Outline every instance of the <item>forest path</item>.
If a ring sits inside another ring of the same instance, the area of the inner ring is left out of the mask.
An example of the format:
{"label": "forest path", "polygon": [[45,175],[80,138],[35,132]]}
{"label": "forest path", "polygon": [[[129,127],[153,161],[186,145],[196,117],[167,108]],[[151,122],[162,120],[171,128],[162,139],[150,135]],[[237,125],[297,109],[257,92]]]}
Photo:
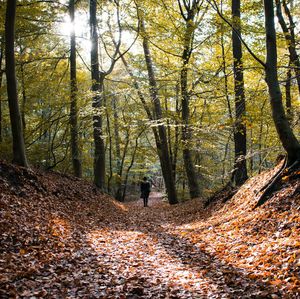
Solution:
{"label": "forest path", "polygon": [[[171,206],[163,200],[160,193],[152,193],[148,207],[144,209],[142,200],[121,204],[114,202],[119,212],[102,210],[108,216],[101,218],[98,210],[90,209],[86,212],[78,207],[69,205],[61,206],[61,212],[52,215],[56,216],[51,220],[51,231],[47,229],[45,233],[51,232],[52,237],[43,245],[24,245],[18,252],[2,257],[3,261],[10,260],[9,264],[2,265],[6,272],[0,278],[0,298],[143,298],[272,298],[267,296],[273,293],[272,285],[266,285],[258,276],[250,275],[247,269],[237,267],[225,260],[222,255],[216,254],[216,250],[220,251],[220,240],[223,232],[205,221],[208,215],[203,214],[199,219],[201,225],[195,229],[189,219],[192,209],[198,210],[201,205],[198,201],[191,201],[189,205],[181,204]],[[213,239],[207,242],[203,237],[206,232],[210,233]],[[239,248],[239,242],[234,249]]]}
{"label": "forest path", "polygon": [[86,181],[52,172],[35,174],[21,168],[0,162],[2,173],[0,180],[0,298],[64,298],[129,298],[273,298],[300,298],[300,278],[299,274],[300,256],[300,224],[299,208],[300,188],[299,173],[285,181],[285,187],[278,191],[273,198],[260,208],[253,210],[255,203],[255,192],[261,188],[271,175],[267,172],[255,177],[242,187],[233,199],[224,204],[221,199],[204,210],[202,199],[196,199],[170,206],[159,192],[152,192],[148,207],[144,209],[142,199],[133,202],[121,203],[98,191]]}
{"label": "forest path", "polygon": [[144,298],[248,298],[262,296],[268,292],[264,283],[258,279],[252,280],[247,277],[247,272],[243,269],[236,268],[219,259],[212,253],[214,245],[198,239],[193,240],[194,232],[188,228],[189,224],[182,224],[182,214],[178,215],[180,206],[170,207],[168,203],[162,199],[162,194],[158,192],[152,192],[149,201],[149,207],[145,208],[141,199],[134,202],[125,203],[128,215],[126,223],[118,223],[116,228],[113,223],[109,229],[101,230],[96,230],[90,233],[89,240],[91,246],[98,257],[99,266],[106,280],[101,293],[104,298]]}

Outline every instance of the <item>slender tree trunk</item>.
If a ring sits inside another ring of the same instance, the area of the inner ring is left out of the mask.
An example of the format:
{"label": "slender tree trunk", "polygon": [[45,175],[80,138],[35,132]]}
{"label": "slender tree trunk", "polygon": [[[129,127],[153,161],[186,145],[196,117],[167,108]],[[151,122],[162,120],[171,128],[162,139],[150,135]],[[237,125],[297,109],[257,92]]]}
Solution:
{"label": "slender tree trunk", "polygon": [[224,78],[224,83],[225,95],[228,111],[229,116],[231,123],[233,123],[233,119],[232,110],[230,102],[228,86],[228,77],[226,63],[226,58],[224,42],[223,22],[222,21],[221,36],[221,41],[222,59],[223,68]]}
{"label": "slender tree trunk", "polygon": [[7,3],[6,13],[5,30],[5,41],[6,39],[5,48],[6,74],[7,82],[7,90],[9,106],[10,118],[12,131],[13,143],[13,162],[22,166],[28,167],[25,150],[24,138],[23,134],[21,117],[18,102],[17,88],[17,84],[15,70],[14,42],[15,38],[15,27],[16,5],[17,0],[8,0]]}
{"label": "slender tree trunk", "polygon": [[187,62],[181,72],[181,82],[182,104],[182,114],[183,126],[182,130],[183,152],[183,156],[185,169],[187,177],[190,194],[191,198],[195,198],[200,196],[200,189],[195,168],[193,160],[193,156],[190,147],[190,143],[192,135],[191,133],[190,124],[189,117],[190,119],[189,104],[189,97],[187,87]]}
{"label": "slender tree trunk", "polygon": [[246,157],[247,150],[246,127],[244,123],[246,110],[244,87],[243,63],[242,58],[242,44],[240,38],[241,34],[240,5],[240,0],[232,0],[232,22],[233,26],[232,37],[232,44],[234,64],[234,78],[235,100],[235,124],[234,133],[235,155],[235,163],[234,167],[233,178],[237,186],[241,185],[248,179],[247,172],[247,166],[245,157]]}
{"label": "slender tree trunk", "polygon": [[128,147],[130,140],[129,133],[130,135],[129,131],[127,131],[125,144],[124,146],[123,153],[122,157],[118,174],[119,178],[119,183],[117,188],[116,195],[115,196],[117,200],[121,201],[123,200],[122,183],[122,179],[123,171],[124,167],[125,159],[127,152]]}
{"label": "slender tree trunk", "polygon": [[99,68],[98,45],[97,20],[96,16],[97,8],[97,0],[90,0],[90,25],[91,47],[91,73],[92,79],[93,103],[92,105],[94,109],[93,124],[94,146],[95,146],[94,159],[94,182],[98,188],[105,189],[105,149],[102,128],[102,116],[101,114],[103,90],[104,80],[105,77],[103,73],[100,74]]}
{"label": "slender tree trunk", "polygon": [[291,122],[292,118],[292,103],[291,98],[292,100],[291,93],[291,69],[288,69],[287,73],[287,77],[285,86],[286,104],[286,110],[287,116],[290,122]]}
{"label": "slender tree trunk", "polygon": [[70,18],[72,25],[70,40],[70,111],[71,145],[71,151],[73,170],[75,176],[80,177],[82,176],[82,166],[80,156],[79,144],[78,139],[79,136],[78,131],[78,119],[77,96],[78,91],[77,86],[76,61],[76,47],[75,24],[75,0],[69,0],[69,12]]}
{"label": "slender tree trunk", "polygon": [[[172,174],[172,167],[171,160],[169,155],[169,151],[167,139],[166,129],[164,125],[160,123],[158,123],[159,146],[158,147],[159,154],[161,166],[165,182],[166,188],[168,195],[168,199],[170,204],[174,204],[178,203],[177,198],[175,184]],[[148,41],[145,30],[144,22],[142,20],[141,25],[141,30],[143,34],[143,46],[144,54],[148,72],[148,76],[150,89],[150,95],[154,105],[155,119],[160,122],[162,118],[162,113],[161,106],[158,94],[157,82],[155,77],[153,65],[150,52]]]}
{"label": "slender tree trunk", "polygon": [[119,131],[119,117],[117,107],[117,99],[113,94],[112,101],[113,114],[114,122],[113,121],[114,129],[114,136],[116,155],[116,170],[118,177],[117,175],[116,182],[116,189],[115,196],[117,200],[121,200],[122,199],[121,192],[122,174],[121,163],[121,156],[120,143],[121,143]]}
{"label": "slender tree trunk", "polygon": [[24,65],[22,62],[20,66],[21,78],[21,84],[22,96],[20,113],[21,113],[22,126],[24,134],[25,134],[26,128],[26,122],[25,113],[27,98],[26,94],[25,79],[25,74]]}
{"label": "slender tree trunk", "polygon": [[282,95],[279,84],[278,80],[277,67],[277,56],[276,35],[274,19],[274,7],[273,0],[264,0],[265,19],[266,37],[266,43],[267,53],[265,70],[266,74],[266,82],[268,86],[273,119],[275,124],[275,126],[281,142],[288,155],[288,165],[292,164],[295,162],[300,160],[300,145],[292,130],[290,126],[287,118],[285,112],[282,100]]}
{"label": "slender tree trunk", "polygon": [[[224,77],[224,88],[227,107],[230,120],[231,124],[234,124],[233,115],[230,101],[228,83],[227,63],[226,62],[225,44],[224,37],[224,24],[222,21],[221,26],[221,44],[222,58],[222,62]],[[224,151],[224,155],[222,169],[222,184],[226,184],[225,183],[226,163],[228,162],[227,160],[227,156],[230,143],[232,137],[231,136],[232,133],[230,132],[228,139],[226,143]],[[221,13],[223,13],[222,6],[223,8],[223,1],[221,1]]]}
{"label": "slender tree trunk", "polygon": [[179,148],[179,144],[180,132],[179,127],[180,111],[179,107],[180,95],[179,97],[180,91],[180,85],[179,81],[176,85],[176,115],[175,126],[175,130],[174,134],[175,134],[174,138],[175,138],[173,150],[172,169],[173,176],[174,182],[176,182],[177,176],[177,161]]}
{"label": "slender tree trunk", "polygon": [[134,163],[135,159],[136,152],[138,147],[138,140],[143,131],[136,137],[134,150],[132,156],[130,164],[128,167],[125,175],[124,186],[122,197],[122,202],[126,201],[125,200],[127,188],[127,185],[130,171]]}
{"label": "slender tree trunk", "polygon": [[[121,58],[124,65],[128,73],[129,74],[133,81],[133,85],[137,92],[141,102],[144,108],[149,120],[155,120],[155,111],[152,112],[148,105],[147,104],[146,100],[141,90],[140,86],[138,82],[135,78],[132,71],[130,69],[127,62],[124,57],[123,55]],[[163,151],[162,150],[162,144],[158,130],[156,127],[152,126],[152,130],[153,132],[157,150],[158,155],[160,162],[163,177],[166,188],[167,188],[167,184],[166,182],[170,173],[169,173],[163,169],[164,165],[165,165],[164,158],[162,155]],[[176,151],[176,157],[174,157],[174,161],[170,163],[175,162],[175,167],[173,163],[172,165],[172,170],[175,177],[176,163],[177,155],[177,148]],[[175,144],[175,148],[178,144],[178,135],[176,135],[177,140]],[[174,176],[173,178],[174,186],[175,184],[175,178]],[[178,129],[176,126],[176,130],[178,131]],[[169,203],[171,203],[169,198]]]}
{"label": "slender tree trunk", "polygon": [[[112,138],[112,134],[111,130],[110,117],[108,109],[106,109],[106,129],[108,138],[109,152],[108,150],[109,156],[109,175],[107,181],[107,191],[110,195],[111,191],[111,181],[113,177],[113,154],[112,152],[113,148],[112,143],[113,145]],[[105,96],[104,99],[105,107],[107,107],[107,101]]]}
{"label": "slender tree trunk", "polygon": [[292,16],[288,7],[285,0],[282,1],[282,3],[284,7],[285,12],[287,15],[289,19],[289,27],[288,27],[282,14],[281,4],[280,0],[276,0],[276,11],[277,17],[282,29],[285,38],[289,53],[289,57],[290,61],[289,64],[294,70],[296,77],[299,94],[300,94],[300,63],[299,56],[296,50],[296,42],[294,30],[295,25]]}
{"label": "slender tree trunk", "polygon": [[113,96],[112,101],[113,110],[114,124],[114,130],[115,144],[117,163],[117,168],[119,171],[121,158],[120,144],[119,125],[119,117],[117,107],[117,100],[115,96]]}
{"label": "slender tree trunk", "polygon": [[182,117],[183,124],[182,129],[183,157],[185,169],[187,177],[190,195],[191,198],[199,197],[201,193],[197,175],[194,163],[193,156],[190,143],[192,138],[192,134],[190,126],[190,108],[189,110],[190,95],[188,89],[188,65],[192,51],[193,38],[194,30],[194,21],[196,10],[196,8],[192,8],[189,12],[186,20],[186,24],[184,42],[184,49],[182,55],[182,68],[180,74],[181,91]]}

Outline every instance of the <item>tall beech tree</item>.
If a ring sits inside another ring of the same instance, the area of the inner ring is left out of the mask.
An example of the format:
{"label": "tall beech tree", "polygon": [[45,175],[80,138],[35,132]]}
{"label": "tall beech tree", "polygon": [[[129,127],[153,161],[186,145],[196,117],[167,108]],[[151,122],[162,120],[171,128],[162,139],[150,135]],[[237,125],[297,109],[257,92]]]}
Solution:
{"label": "tall beech tree", "polygon": [[288,164],[291,165],[300,161],[300,145],[292,130],[285,112],[282,99],[282,95],[278,79],[277,66],[277,55],[276,34],[274,18],[274,5],[273,0],[264,0],[265,23],[266,33],[266,52],[267,52],[265,68],[266,76],[266,82],[268,86],[273,119],[275,124],[275,126],[281,142],[288,155]]}
{"label": "tall beech tree", "polygon": [[94,147],[94,182],[96,186],[102,189],[105,188],[105,148],[103,135],[102,120],[101,109],[103,105],[102,96],[103,96],[104,78],[104,73],[100,72],[99,67],[98,39],[97,20],[97,0],[90,0],[90,27],[91,49],[91,72],[92,82],[93,100],[92,105],[94,109],[93,114],[93,125]]}
{"label": "tall beech tree", "polygon": [[243,184],[246,180],[248,178],[247,173],[247,166],[245,157],[247,152],[247,146],[246,129],[245,120],[246,108],[244,86],[243,61],[242,44],[240,37],[241,37],[241,18],[240,7],[241,5],[240,0],[232,0],[232,40],[233,62],[234,80],[235,102],[235,114],[234,135],[235,157],[235,162],[233,175],[233,179],[238,187]]}
{"label": "tall beech tree", "polygon": [[80,177],[82,176],[82,168],[80,156],[79,144],[78,137],[79,137],[78,132],[78,119],[77,96],[78,89],[77,87],[76,50],[75,15],[75,0],[69,0],[69,14],[71,23],[70,42],[70,103],[70,125],[71,129],[70,133],[71,141],[71,151],[73,170],[75,176]]}
{"label": "tall beech tree", "polygon": [[188,66],[193,49],[194,32],[196,27],[195,24],[195,19],[199,11],[200,7],[200,0],[187,1],[185,0],[178,0],[181,15],[185,22],[184,41],[182,56],[181,57],[182,61],[182,65],[180,73],[181,96],[182,114],[182,120],[183,124],[182,129],[183,156],[185,169],[188,181],[189,190],[191,198],[195,198],[200,196],[200,188],[196,171],[190,142],[192,137],[192,132],[190,126],[190,93],[188,89],[188,72],[189,66]]}
{"label": "tall beech tree", "polygon": [[[109,15],[106,23],[110,38],[111,38],[110,43],[115,46],[111,54],[104,40],[104,36],[100,37],[103,44],[104,51],[107,57],[107,63],[108,67],[104,71],[103,66],[100,71],[99,57],[99,53],[98,49],[99,45],[99,40],[97,26],[97,0],[90,0],[90,27],[91,49],[91,68],[93,99],[93,105],[94,110],[93,123],[94,144],[95,148],[94,152],[94,182],[99,188],[104,189],[105,187],[105,146],[103,134],[102,114],[102,110],[106,108],[104,104],[104,83],[107,76],[113,72],[116,63],[131,47],[134,42],[123,52],[121,53],[120,49],[122,44],[122,36],[123,28],[121,23],[120,4],[117,0],[112,3],[116,10],[114,14]],[[116,28],[111,27],[110,19],[114,16],[116,19]],[[116,34],[118,36],[116,41],[115,38]]]}
{"label": "tall beech tree", "polygon": [[5,59],[6,67],[7,89],[8,100],[11,125],[13,141],[13,162],[22,166],[28,167],[28,165],[25,150],[25,146],[22,125],[21,116],[18,102],[17,83],[15,69],[15,54],[14,50],[15,32],[16,4],[17,0],[8,0],[6,9],[5,30]]}

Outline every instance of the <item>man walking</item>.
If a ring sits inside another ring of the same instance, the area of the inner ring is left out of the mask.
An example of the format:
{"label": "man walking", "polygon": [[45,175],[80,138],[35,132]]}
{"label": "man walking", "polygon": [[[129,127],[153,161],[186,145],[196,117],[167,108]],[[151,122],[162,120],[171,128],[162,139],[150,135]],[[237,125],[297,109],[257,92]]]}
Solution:
{"label": "man walking", "polygon": [[147,207],[148,205],[148,200],[151,189],[151,184],[145,176],[141,182],[140,188],[141,192],[141,198],[143,198],[144,203],[144,207]]}

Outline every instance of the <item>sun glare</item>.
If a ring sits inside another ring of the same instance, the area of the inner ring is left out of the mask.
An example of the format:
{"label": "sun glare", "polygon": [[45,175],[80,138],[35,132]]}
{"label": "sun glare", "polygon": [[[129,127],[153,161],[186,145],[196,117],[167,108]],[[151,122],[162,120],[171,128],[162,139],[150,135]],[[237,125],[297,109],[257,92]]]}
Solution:
{"label": "sun glare", "polygon": [[83,51],[83,56],[87,56],[89,54],[91,46],[90,44],[89,35],[88,16],[86,13],[80,12],[76,14],[74,23],[72,23],[69,16],[67,14],[63,19],[63,21],[58,29],[60,34],[61,35],[67,40],[69,41],[70,36],[73,31],[75,31],[77,46],[77,47]]}

